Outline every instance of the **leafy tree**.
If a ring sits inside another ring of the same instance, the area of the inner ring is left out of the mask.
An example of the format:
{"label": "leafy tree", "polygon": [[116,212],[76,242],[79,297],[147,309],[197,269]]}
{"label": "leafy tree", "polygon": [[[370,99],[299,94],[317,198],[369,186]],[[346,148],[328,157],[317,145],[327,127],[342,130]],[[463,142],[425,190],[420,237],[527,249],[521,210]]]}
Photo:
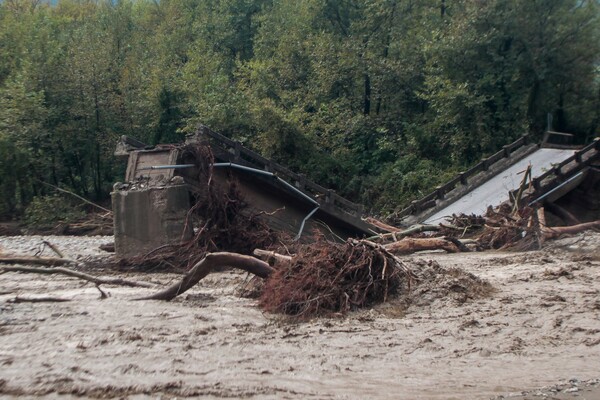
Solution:
{"label": "leafy tree", "polygon": [[580,143],[596,136],[600,125],[600,4],[595,0],[369,0],[281,1],[261,0],[123,0],[119,1],[61,0],[54,5],[28,0],[4,0],[0,6],[0,216],[17,216],[34,197],[45,198],[47,189],[37,181],[63,186],[96,199],[104,198],[124,167],[111,156],[117,136],[128,134],[150,144],[179,141],[200,122],[230,136],[357,201],[365,202],[376,212],[390,212],[431,189],[455,171],[462,169],[526,132],[542,133],[548,112],[553,115],[554,129],[575,133]]}

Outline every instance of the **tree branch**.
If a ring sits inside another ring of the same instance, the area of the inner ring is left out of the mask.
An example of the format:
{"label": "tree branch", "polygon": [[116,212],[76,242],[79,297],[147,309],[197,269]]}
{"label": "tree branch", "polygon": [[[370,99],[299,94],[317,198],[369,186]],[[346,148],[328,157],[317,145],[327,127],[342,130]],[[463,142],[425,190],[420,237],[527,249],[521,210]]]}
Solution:
{"label": "tree branch", "polygon": [[273,268],[267,263],[250,256],[235,253],[221,252],[216,253],[209,253],[200,261],[183,277],[181,281],[153,295],[136,300],[170,300],[190,289],[217,267],[227,266],[241,269],[263,278],[267,278],[273,271]]}
{"label": "tree branch", "polygon": [[120,278],[105,278],[97,277],[62,267],[50,268],[43,268],[20,266],[2,266],[0,271],[9,272],[18,272],[44,274],[59,274],[73,277],[91,282],[97,285],[103,284],[124,286],[133,287],[139,287],[152,288],[156,286],[149,283],[125,280]]}

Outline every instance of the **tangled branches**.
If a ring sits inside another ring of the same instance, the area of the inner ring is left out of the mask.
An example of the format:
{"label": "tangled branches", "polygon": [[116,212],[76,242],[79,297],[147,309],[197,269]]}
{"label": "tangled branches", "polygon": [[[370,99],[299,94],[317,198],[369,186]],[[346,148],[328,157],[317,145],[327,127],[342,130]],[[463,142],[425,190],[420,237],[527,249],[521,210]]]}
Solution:
{"label": "tangled branches", "polygon": [[378,245],[365,241],[350,241],[343,244],[334,244],[323,240],[313,244],[299,247],[296,255],[287,263],[281,263],[266,281],[259,302],[262,308],[268,311],[303,317],[348,311],[382,302],[403,288],[407,289],[411,286],[412,275],[399,259]]}
{"label": "tangled branches", "polygon": [[536,249],[540,247],[540,239],[539,224],[536,219],[535,210],[529,207],[525,207],[515,212],[510,211],[507,207],[499,207],[494,210],[489,209],[485,217],[485,222],[478,235],[477,239],[481,247],[485,249],[507,249],[520,250],[522,251]]}
{"label": "tangled branches", "polygon": [[539,247],[539,224],[535,219],[535,210],[529,207],[525,207],[518,210],[512,210],[508,204],[493,209],[489,207],[485,216],[463,215],[454,215],[452,219],[452,225],[464,228],[463,232],[468,233],[475,239],[481,249],[503,249],[530,250]]}

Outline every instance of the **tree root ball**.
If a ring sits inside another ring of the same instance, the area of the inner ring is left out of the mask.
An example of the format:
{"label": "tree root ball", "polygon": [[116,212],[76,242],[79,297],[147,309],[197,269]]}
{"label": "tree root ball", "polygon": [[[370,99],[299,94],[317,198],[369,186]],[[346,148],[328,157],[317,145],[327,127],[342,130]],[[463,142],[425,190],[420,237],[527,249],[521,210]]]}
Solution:
{"label": "tree root ball", "polygon": [[399,265],[400,261],[382,248],[374,247],[360,242],[356,243],[335,244],[330,242],[321,241],[310,245],[301,246],[291,262],[279,264],[266,281],[259,302],[260,306],[267,311],[302,317],[310,317],[348,311],[382,302],[390,295],[395,294],[402,286],[410,286],[411,274]]}

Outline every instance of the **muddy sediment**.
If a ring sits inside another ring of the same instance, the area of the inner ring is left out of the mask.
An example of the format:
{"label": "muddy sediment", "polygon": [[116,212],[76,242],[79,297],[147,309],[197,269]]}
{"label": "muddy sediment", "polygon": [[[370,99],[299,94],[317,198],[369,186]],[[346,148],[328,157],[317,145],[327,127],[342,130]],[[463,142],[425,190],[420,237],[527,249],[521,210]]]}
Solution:
{"label": "muddy sediment", "polygon": [[[127,398],[131,399],[188,397],[221,398],[373,398],[470,399],[491,398],[528,391],[524,397],[561,382],[592,382],[600,376],[600,233],[587,233],[550,243],[543,251],[520,253],[421,254],[410,258],[415,266],[421,265],[423,277],[440,267],[455,273],[439,275],[439,284],[414,288],[409,297],[397,297],[379,306],[337,317],[317,318],[300,322],[260,311],[256,300],[238,296],[247,275],[234,271],[213,273],[184,295],[170,302],[130,300],[151,293],[150,289],[105,286],[103,290],[111,296],[101,301],[99,291],[93,286],[65,276],[35,276],[10,272],[0,275],[0,396]],[[112,256],[97,247],[112,240],[108,237],[75,238],[0,237],[0,252],[34,255],[41,239],[51,241],[72,258],[107,260]],[[164,286],[177,280],[178,274],[119,273],[101,268],[86,272],[154,282]],[[13,303],[14,298],[36,295],[53,296],[72,300],[64,303]],[[553,392],[569,397],[577,393],[571,384]]]}

